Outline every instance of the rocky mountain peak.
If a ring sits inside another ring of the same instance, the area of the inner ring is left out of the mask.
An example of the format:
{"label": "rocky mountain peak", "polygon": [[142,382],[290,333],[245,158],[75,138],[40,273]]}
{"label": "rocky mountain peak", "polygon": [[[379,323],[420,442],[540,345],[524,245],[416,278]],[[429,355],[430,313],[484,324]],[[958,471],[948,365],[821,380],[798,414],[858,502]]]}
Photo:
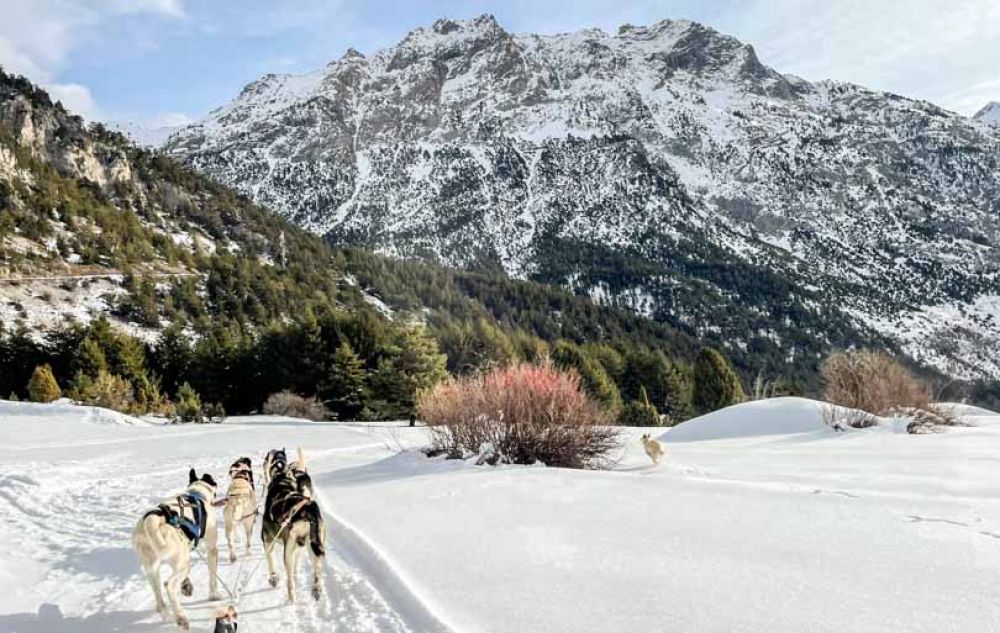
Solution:
{"label": "rocky mountain peak", "polygon": [[392,255],[426,257],[456,266],[491,265],[516,276],[557,283],[707,336],[794,354],[800,336],[819,345],[849,346],[872,336],[885,336],[920,359],[956,375],[1000,374],[1000,362],[979,351],[1000,340],[1000,238],[995,219],[1000,210],[1000,139],[979,124],[928,103],[837,82],[815,82],[783,75],[763,64],[751,45],[694,22],[664,20],[649,26],[623,26],[613,35],[594,29],[558,34],[509,34],[489,15],[467,21],[442,20],[408,34],[400,43],[366,57],[346,57],[313,74],[265,77],[238,98],[171,138],[165,149],[330,239],[364,245]]}

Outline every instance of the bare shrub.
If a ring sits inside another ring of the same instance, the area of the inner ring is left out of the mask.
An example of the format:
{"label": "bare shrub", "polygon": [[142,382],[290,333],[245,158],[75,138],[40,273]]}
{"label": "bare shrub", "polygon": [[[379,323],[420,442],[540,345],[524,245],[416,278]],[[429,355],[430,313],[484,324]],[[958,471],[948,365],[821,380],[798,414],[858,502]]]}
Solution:
{"label": "bare shrub", "polygon": [[578,374],[558,370],[549,364],[537,365],[523,363],[490,370],[479,375],[449,379],[422,395],[418,403],[420,417],[430,427],[434,451],[460,456],[482,454],[484,449],[495,453],[499,462],[529,464],[539,461],[550,466],[577,468],[601,468],[610,465],[607,454],[619,445],[618,431],[611,426],[610,415],[583,392]]}
{"label": "bare shrub", "polygon": [[276,415],[301,418],[310,420],[319,421],[330,419],[331,415],[324,405],[313,397],[304,397],[287,390],[285,390],[269,396],[263,407],[263,413],[270,415]]}
{"label": "bare shrub", "polygon": [[955,423],[954,417],[931,403],[931,391],[928,385],[914,377],[908,369],[885,353],[869,350],[834,353],[822,364],[821,373],[826,386],[824,397],[827,402],[847,409],[836,409],[832,407],[824,413],[825,421],[835,428],[842,427],[863,428],[876,425],[878,416],[908,416],[921,421],[919,425],[951,425]]}

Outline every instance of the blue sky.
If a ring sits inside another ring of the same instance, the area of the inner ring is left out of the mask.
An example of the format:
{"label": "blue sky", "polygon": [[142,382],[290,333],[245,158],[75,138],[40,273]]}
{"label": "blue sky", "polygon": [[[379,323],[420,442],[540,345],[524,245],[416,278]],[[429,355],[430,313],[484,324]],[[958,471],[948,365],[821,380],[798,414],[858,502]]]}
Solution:
{"label": "blue sky", "polygon": [[968,115],[1000,95],[1000,0],[680,0],[676,1],[580,0],[572,2],[536,0],[483,1],[355,0],[0,0],[0,64],[43,84],[68,105],[91,118],[153,125],[188,121],[231,99],[243,85],[268,72],[303,72],[316,69],[353,46],[366,54],[399,41],[412,28],[429,24],[439,17],[464,18],[492,12],[504,27],[513,32],[558,32],[596,26],[612,31],[621,23],[647,24],[663,18],[686,18],[702,22],[753,44],[767,65],[811,79],[833,78],[930,100]]}

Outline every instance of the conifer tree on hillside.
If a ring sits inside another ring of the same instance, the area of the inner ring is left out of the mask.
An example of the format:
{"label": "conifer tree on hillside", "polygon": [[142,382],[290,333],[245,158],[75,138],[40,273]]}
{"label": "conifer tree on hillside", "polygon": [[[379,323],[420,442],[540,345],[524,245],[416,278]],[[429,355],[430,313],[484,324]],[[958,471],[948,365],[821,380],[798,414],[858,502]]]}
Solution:
{"label": "conifer tree on hillside", "polygon": [[414,410],[418,394],[436,384],[447,376],[445,356],[439,352],[436,340],[430,335],[424,326],[416,324],[404,324],[393,327],[391,343],[386,347],[385,354],[379,361],[377,368],[372,377],[373,404],[380,416],[386,418],[396,417],[407,418]]}
{"label": "conifer tree on hillside", "polygon": [[551,359],[556,366],[561,369],[573,369],[578,373],[585,391],[605,408],[616,413],[621,408],[622,400],[619,390],[602,365],[591,358],[578,346],[568,341],[560,340],[553,347],[551,353]]}
{"label": "conifer tree on hillside", "polygon": [[34,370],[27,386],[29,397],[32,402],[45,403],[54,401],[61,397],[61,390],[52,372],[51,367],[47,364],[36,366]]}
{"label": "conifer tree on hillside", "polygon": [[746,398],[739,378],[727,359],[717,350],[706,346],[700,351],[694,366],[694,402],[700,412],[705,413],[726,407],[741,402]]}
{"label": "conifer tree on hillside", "polygon": [[639,426],[643,427],[652,426],[661,426],[661,419],[658,410],[649,400],[644,387],[641,391],[639,399],[631,401],[623,407],[619,419],[619,424],[626,426]]}
{"label": "conifer tree on hillside", "polygon": [[669,367],[663,377],[663,385],[664,393],[661,411],[669,417],[669,425],[675,425],[692,417],[694,413],[693,394],[693,389],[690,366],[675,361],[670,363]]}
{"label": "conifer tree on hillside", "polygon": [[343,341],[333,356],[326,380],[321,386],[320,395],[330,409],[334,411],[342,419],[356,419],[362,411],[367,400],[366,375],[364,364],[347,341]]}

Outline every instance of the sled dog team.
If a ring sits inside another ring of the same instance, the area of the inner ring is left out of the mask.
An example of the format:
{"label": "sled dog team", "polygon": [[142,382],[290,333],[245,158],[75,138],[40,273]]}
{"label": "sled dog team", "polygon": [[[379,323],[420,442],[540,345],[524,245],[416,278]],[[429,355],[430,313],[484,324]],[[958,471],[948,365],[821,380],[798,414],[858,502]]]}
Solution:
{"label": "sled dog team", "polygon": [[[241,456],[229,469],[230,484],[226,498],[217,500],[218,484],[210,474],[198,475],[194,468],[190,469],[188,487],[181,493],[142,515],[133,532],[132,541],[155,598],[157,612],[166,616],[168,606],[177,626],[189,630],[189,623],[180,605],[178,591],[187,598],[193,594],[193,585],[189,577],[191,552],[202,540],[206,544],[209,573],[209,600],[220,600],[218,572],[218,528],[214,507],[224,504],[223,519],[231,563],[237,559],[234,543],[237,526],[242,526],[245,533],[245,555],[249,555],[253,527],[258,513],[251,458]],[[308,546],[312,556],[312,597],[318,600],[322,594],[322,566],[325,554],[325,527],[320,509],[313,497],[313,490],[303,451],[299,449],[296,461],[289,462],[284,448],[268,451],[263,463],[263,478],[266,491],[261,532],[271,587],[277,587],[279,579],[272,556],[279,542],[283,549],[288,602],[295,602],[295,579],[301,552]],[[222,623],[235,632],[236,611],[233,606],[217,614],[216,631]],[[163,565],[170,567],[170,575],[162,582],[160,571]]]}

